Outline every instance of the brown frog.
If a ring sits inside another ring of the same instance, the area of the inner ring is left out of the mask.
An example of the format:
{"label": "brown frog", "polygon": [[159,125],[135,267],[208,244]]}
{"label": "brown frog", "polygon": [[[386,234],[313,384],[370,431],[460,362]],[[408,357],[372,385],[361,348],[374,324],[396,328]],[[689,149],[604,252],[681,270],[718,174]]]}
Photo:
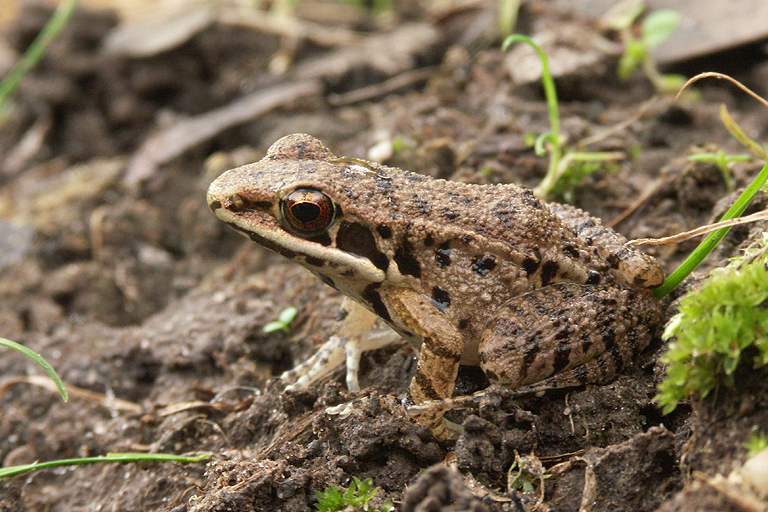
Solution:
{"label": "brown frog", "polygon": [[[479,365],[492,383],[517,388],[545,389],[601,382],[611,378],[644,349],[661,321],[661,307],[649,291],[663,281],[663,272],[655,259],[624,244],[627,240],[580,210],[564,205],[543,203],[527,189],[514,185],[478,185],[446,181],[357,159],[337,158],[319,141],[308,135],[294,134],[278,140],[261,161],[227,171],[211,184],[207,197],[210,208],[223,221],[265,247],[299,263],[352,300],[344,303],[338,327],[328,344],[309,362],[283,375],[306,386],[347,359],[349,388],[356,389],[359,352],[391,342],[390,337],[367,334],[377,316],[419,349],[418,367],[410,385],[411,403],[419,404],[452,396],[459,364]],[[450,436],[440,410],[427,410],[416,417],[439,437]]]}

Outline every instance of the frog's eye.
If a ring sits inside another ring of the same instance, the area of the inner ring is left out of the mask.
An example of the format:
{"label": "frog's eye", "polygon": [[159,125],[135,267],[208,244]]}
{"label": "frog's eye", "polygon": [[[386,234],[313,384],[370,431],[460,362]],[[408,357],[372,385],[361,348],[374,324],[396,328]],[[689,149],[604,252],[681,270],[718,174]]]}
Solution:
{"label": "frog's eye", "polygon": [[335,207],[331,199],[321,192],[311,189],[301,188],[292,192],[283,199],[281,206],[282,215],[289,228],[303,235],[317,235],[329,228],[334,219]]}

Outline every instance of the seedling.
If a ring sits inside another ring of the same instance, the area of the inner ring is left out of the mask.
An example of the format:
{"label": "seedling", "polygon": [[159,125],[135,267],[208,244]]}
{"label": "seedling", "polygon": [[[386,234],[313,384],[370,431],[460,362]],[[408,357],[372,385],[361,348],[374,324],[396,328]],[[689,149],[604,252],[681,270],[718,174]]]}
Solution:
{"label": "seedling", "polygon": [[517,21],[521,4],[521,0],[498,0],[498,32],[501,37],[507,37],[512,34],[517,23]]}
{"label": "seedling", "polygon": [[636,20],[645,9],[644,2],[636,2],[627,11],[617,14],[605,21],[605,25],[609,28],[617,31],[624,43],[624,51],[619,62],[617,73],[621,80],[628,80],[640,67],[657,91],[664,93],[673,93],[679,91],[685,82],[685,78],[681,75],[671,74],[662,74],[659,70],[651,51],[670,38],[681,21],[681,15],[674,10],[664,9],[654,11],[644,18],[641,24],[639,38],[633,30]]}
{"label": "seedling", "polygon": [[581,182],[583,178],[599,166],[593,164],[600,162],[614,161],[624,157],[623,153],[611,152],[591,152],[575,151],[566,147],[565,141],[560,132],[559,109],[557,96],[553,78],[549,69],[548,58],[541,48],[528,37],[520,34],[515,34],[506,38],[502,45],[502,51],[506,51],[513,43],[520,42],[528,44],[537,52],[542,64],[542,82],[548,109],[551,131],[541,135],[535,140],[534,147],[537,156],[543,156],[549,153],[549,163],[547,172],[544,178],[533,190],[537,197],[547,198],[556,190],[564,193],[566,183],[571,187]]}
{"label": "seedling", "polygon": [[731,155],[722,150],[715,152],[705,152],[689,155],[688,160],[694,162],[704,162],[716,165],[720,171],[726,186],[728,192],[733,192],[733,180],[731,168],[734,163],[741,162],[747,162],[752,158],[746,154],[741,154]]}
{"label": "seedling", "polygon": [[88,457],[83,458],[65,459],[0,468],[0,478],[13,476],[41,469],[60,466],[79,465],[95,463],[112,462],[137,462],[160,461],[172,461],[184,463],[195,462],[202,460],[211,456],[211,453],[206,452],[195,456],[183,456],[168,454],[156,453],[152,454],[148,453],[110,453],[104,456]]}
{"label": "seedling", "polygon": [[65,0],[59,4],[55,12],[39,34],[30,45],[20,60],[0,83],[0,119],[6,115],[8,110],[6,104],[11,94],[15,91],[22,79],[41,59],[50,43],[61,31],[66,25],[77,4],[77,0]]}
{"label": "seedling", "polygon": [[277,320],[267,323],[263,328],[263,332],[268,334],[277,331],[288,332],[291,323],[297,315],[298,309],[294,307],[288,307],[281,312]]}
{"label": "seedling", "polygon": [[318,502],[315,509],[319,512],[335,512],[345,510],[349,508],[356,511],[387,512],[394,510],[394,505],[388,500],[379,507],[371,507],[369,502],[378,492],[379,488],[373,486],[372,479],[369,478],[362,481],[354,477],[347,490],[335,485],[331,485],[324,492],[315,491],[318,498]]}
{"label": "seedling", "polygon": [[764,432],[760,431],[756,431],[751,434],[749,440],[745,443],[745,447],[748,452],[748,456],[750,457],[754,456],[767,448],[768,448],[768,435]]}
{"label": "seedling", "polygon": [[0,338],[0,346],[4,346],[13,349],[31,359],[43,369],[55,383],[65,403],[68,399],[68,395],[63,383],[58,375],[50,364],[43,358],[40,355],[24,346],[10,340],[4,338]]}
{"label": "seedling", "polygon": [[521,456],[515,452],[515,459],[507,472],[507,488],[526,493],[533,493],[538,489],[542,492],[543,481],[552,477],[552,475],[543,473],[543,467],[538,459],[532,461],[530,457]]}

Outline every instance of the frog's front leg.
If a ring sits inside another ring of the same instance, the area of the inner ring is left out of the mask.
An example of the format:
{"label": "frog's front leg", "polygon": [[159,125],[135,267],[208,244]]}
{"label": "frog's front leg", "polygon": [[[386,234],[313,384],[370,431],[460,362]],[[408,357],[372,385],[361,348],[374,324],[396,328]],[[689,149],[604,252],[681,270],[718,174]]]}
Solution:
{"label": "frog's front leg", "polygon": [[[447,316],[432,300],[412,290],[406,289],[396,289],[383,294],[383,298],[391,310],[411,336],[407,337],[421,341],[416,373],[409,384],[410,399],[417,405],[430,401],[448,398],[452,395],[459,367],[459,362],[464,349],[464,340],[460,333]],[[429,427],[437,439],[446,439],[454,436],[453,430],[443,418],[444,411],[427,409],[414,415],[419,422]]]}
{"label": "frog's front leg", "polygon": [[280,378],[284,383],[293,383],[285,387],[287,390],[304,389],[334,370],[346,361],[347,372],[346,377],[347,388],[351,391],[359,391],[358,374],[360,357],[363,352],[377,349],[397,342],[401,338],[391,329],[377,330],[373,328],[377,316],[349,298],[345,298],[341,306],[338,319],[333,331],[327,342],[318,349],[315,354],[303,363],[283,373]]}
{"label": "frog's front leg", "polygon": [[623,287],[619,285],[606,287],[568,283],[558,283],[541,288],[514,298],[503,305],[488,321],[480,343],[480,364],[490,381],[512,389],[529,388],[533,391],[577,386],[595,382],[604,382],[612,378],[647,346],[662,319],[660,303],[648,293]]}

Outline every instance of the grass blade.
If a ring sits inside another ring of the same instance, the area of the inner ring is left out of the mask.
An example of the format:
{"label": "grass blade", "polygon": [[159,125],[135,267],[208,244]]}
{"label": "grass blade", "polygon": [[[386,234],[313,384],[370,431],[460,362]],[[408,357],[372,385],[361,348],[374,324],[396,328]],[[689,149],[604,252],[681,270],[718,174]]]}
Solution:
{"label": "grass blade", "polygon": [[71,465],[78,465],[94,463],[113,462],[124,462],[171,461],[184,463],[197,462],[209,457],[213,454],[208,452],[193,456],[187,456],[159,453],[155,454],[141,453],[128,453],[110,453],[105,456],[65,459],[22,465],[0,468],[0,478],[13,476],[35,470],[53,467]]}
{"label": "grass blade", "polygon": [[62,381],[51,365],[40,355],[24,346],[10,340],[4,338],[0,338],[0,346],[4,346],[13,349],[31,359],[43,369],[55,383],[65,403],[68,399],[68,395],[66,390]]}

